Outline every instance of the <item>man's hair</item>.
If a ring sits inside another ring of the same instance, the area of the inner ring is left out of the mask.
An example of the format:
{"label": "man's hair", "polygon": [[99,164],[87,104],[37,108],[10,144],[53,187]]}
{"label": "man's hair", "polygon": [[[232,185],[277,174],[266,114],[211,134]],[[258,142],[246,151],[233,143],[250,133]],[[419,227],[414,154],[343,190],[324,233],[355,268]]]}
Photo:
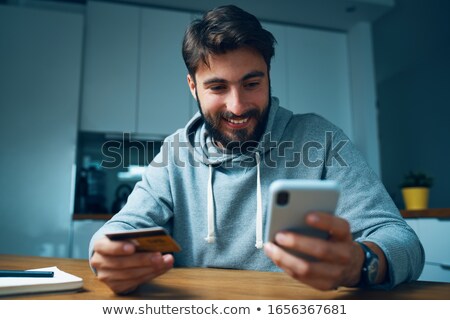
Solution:
{"label": "man's hair", "polygon": [[208,59],[209,55],[217,55],[226,53],[230,51],[245,47],[252,48],[261,54],[266,63],[268,71],[270,70],[270,63],[271,59],[274,55],[274,45],[276,41],[273,35],[268,31],[263,29],[258,19],[251,14],[233,5],[227,5],[218,7],[205,13],[201,19],[194,20],[184,34],[182,53],[189,74],[195,78],[195,73],[201,62],[208,66]]}

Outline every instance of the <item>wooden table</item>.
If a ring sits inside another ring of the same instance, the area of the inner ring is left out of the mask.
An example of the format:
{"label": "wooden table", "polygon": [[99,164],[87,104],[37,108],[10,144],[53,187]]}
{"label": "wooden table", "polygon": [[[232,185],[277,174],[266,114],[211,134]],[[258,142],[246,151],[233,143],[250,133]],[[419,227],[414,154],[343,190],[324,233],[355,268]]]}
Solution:
{"label": "wooden table", "polygon": [[55,258],[31,257],[8,255],[0,255],[0,269],[29,269],[56,266],[62,270],[71,273],[84,279],[84,286],[82,291],[74,293],[55,293],[37,294],[6,297],[10,299],[62,299],[69,300],[88,299],[92,300],[103,299],[174,299],[187,299],[191,300],[200,299],[222,300],[227,299],[239,300],[244,299],[254,299],[269,300],[282,299],[286,300],[297,299],[403,299],[450,299],[450,283],[424,282],[418,281],[401,285],[391,291],[350,288],[340,288],[334,291],[322,292],[311,288],[292,279],[284,273],[196,268],[175,268],[164,275],[142,286],[139,290],[132,294],[124,296],[119,296],[112,293],[106,285],[98,281],[90,269],[87,260]]}

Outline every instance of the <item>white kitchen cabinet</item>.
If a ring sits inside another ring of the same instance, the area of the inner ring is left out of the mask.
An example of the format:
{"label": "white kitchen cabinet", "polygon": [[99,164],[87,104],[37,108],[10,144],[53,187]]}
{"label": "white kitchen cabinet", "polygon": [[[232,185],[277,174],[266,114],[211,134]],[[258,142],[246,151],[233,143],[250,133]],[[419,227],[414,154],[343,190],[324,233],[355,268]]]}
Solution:
{"label": "white kitchen cabinet", "polygon": [[351,112],[350,89],[347,37],[345,33],[326,31],[294,26],[281,25],[270,23],[263,23],[263,27],[272,33],[276,39],[275,56],[272,62],[271,71],[271,80],[272,94],[280,99],[280,105],[289,109],[296,113],[315,113],[321,115],[341,128],[351,138],[353,133]]}
{"label": "white kitchen cabinet", "polygon": [[83,98],[80,129],[85,131],[104,132],[129,132],[163,137],[184,126],[191,116],[191,105],[186,77],[187,73],[181,54],[181,43],[185,29],[191,20],[191,14],[174,11],[100,2],[88,2],[87,11]]}
{"label": "white kitchen cabinet", "polygon": [[[181,56],[181,42],[186,28],[191,20],[200,16],[185,12],[90,1],[87,6],[86,38],[83,97],[81,117],[81,130],[101,132],[131,132],[163,137],[182,127],[197,110],[197,105],[190,95],[186,80],[187,71]],[[346,33],[264,22],[263,26],[273,33],[278,42],[271,70],[272,94],[280,99],[280,104],[296,113],[317,113],[340,127],[352,139],[356,139],[363,147],[372,143],[353,136],[350,72],[353,65],[349,58],[349,44],[353,43]],[[379,154],[369,154],[366,147],[361,150],[368,159],[376,158]]]}
{"label": "white kitchen cabinet", "polygon": [[182,12],[144,8],[142,12],[140,56],[140,77],[138,94],[139,100],[137,123],[137,133],[143,133],[169,135],[177,129],[185,126],[190,117],[190,94],[187,82],[187,70],[184,63],[181,52],[184,33],[191,20],[191,14]]}
{"label": "white kitchen cabinet", "polygon": [[444,264],[450,267],[450,220],[442,220],[430,218],[425,218],[421,219],[418,219],[419,229],[419,235],[426,252],[426,262]]}
{"label": "white kitchen cabinet", "polygon": [[405,219],[417,234],[425,250],[425,266],[423,271],[419,280],[428,281],[433,281],[450,282],[450,220],[430,218],[419,218],[415,219]]}
{"label": "white kitchen cabinet", "polygon": [[288,75],[287,71],[288,67],[287,56],[286,31],[287,28],[288,27],[272,23],[266,23],[268,22],[262,23],[263,28],[264,28],[273,34],[277,42],[275,46],[275,55],[272,60],[270,74],[272,95],[278,97],[280,101],[280,105],[284,107],[288,107],[288,88],[287,84],[288,82],[287,75]]}
{"label": "white kitchen cabinet", "polygon": [[70,257],[80,259],[89,259],[89,244],[91,239],[95,232],[101,228],[105,224],[106,220],[95,220],[87,219],[85,220],[76,220],[72,221],[71,231],[72,235],[71,252]]}
{"label": "white kitchen cabinet", "polygon": [[88,1],[86,9],[86,22],[82,102],[82,107],[80,129],[85,131],[104,132],[132,132],[136,131],[138,73],[140,12],[139,7]]}
{"label": "white kitchen cabinet", "polygon": [[422,273],[419,279],[419,280],[423,281],[444,282],[449,282],[450,284],[450,265],[440,264],[434,264],[426,262]]}
{"label": "white kitchen cabinet", "polygon": [[315,113],[324,117],[342,129],[352,139],[351,107],[350,98],[349,66],[348,62],[347,37],[344,33],[310,29],[291,26],[286,26],[287,77],[288,99],[285,105],[296,113]]}
{"label": "white kitchen cabinet", "polygon": [[271,70],[271,78],[272,94],[280,99],[280,104],[296,113],[317,113],[338,126],[346,133],[363,155],[370,166],[376,173],[380,175],[378,141],[375,99],[375,89],[370,26],[361,23],[356,26],[348,33],[321,30],[296,26],[290,26],[267,23],[262,24],[274,35],[278,42]]}
{"label": "white kitchen cabinet", "polygon": [[[190,112],[189,118],[192,118],[199,110],[197,101],[196,101],[192,95],[193,94],[189,94],[189,98]],[[197,20],[198,19],[202,19],[203,15],[204,14],[198,13],[191,13],[190,15],[191,21]],[[187,71],[186,69],[186,73],[187,75]]]}

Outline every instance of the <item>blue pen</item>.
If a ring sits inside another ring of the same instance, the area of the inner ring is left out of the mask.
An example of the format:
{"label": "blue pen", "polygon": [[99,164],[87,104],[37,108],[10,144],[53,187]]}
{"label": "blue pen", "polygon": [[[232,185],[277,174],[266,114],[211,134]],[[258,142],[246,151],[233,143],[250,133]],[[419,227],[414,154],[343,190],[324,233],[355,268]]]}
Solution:
{"label": "blue pen", "polygon": [[47,278],[55,276],[53,271],[37,271],[17,270],[0,270],[0,277],[45,277]]}

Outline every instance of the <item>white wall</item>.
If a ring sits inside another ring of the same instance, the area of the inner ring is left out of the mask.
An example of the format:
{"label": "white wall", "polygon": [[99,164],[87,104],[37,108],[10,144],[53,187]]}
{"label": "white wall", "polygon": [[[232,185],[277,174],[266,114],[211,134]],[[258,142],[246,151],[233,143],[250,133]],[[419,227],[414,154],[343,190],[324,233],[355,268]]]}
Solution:
{"label": "white wall", "polygon": [[353,27],[348,33],[348,44],[350,72],[352,116],[353,134],[353,141],[362,153],[373,170],[381,177],[381,171],[379,151],[378,115],[376,107],[375,77],[374,73],[372,39],[372,32],[370,24],[366,22],[361,22]]}
{"label": "white wall", "polygon": [[15,7],[0,6],[0,105],[1,109],[0,126],[0,135],[2,139],[2,148],[0,162],[0,253],[4,253],[49,256],[67,256],[69,228],[72,211],[72,199],[71,188],[73,184],[72,167],[75,159],[81,61],[82,28],[83,16],[79,14],[64,13]]}

